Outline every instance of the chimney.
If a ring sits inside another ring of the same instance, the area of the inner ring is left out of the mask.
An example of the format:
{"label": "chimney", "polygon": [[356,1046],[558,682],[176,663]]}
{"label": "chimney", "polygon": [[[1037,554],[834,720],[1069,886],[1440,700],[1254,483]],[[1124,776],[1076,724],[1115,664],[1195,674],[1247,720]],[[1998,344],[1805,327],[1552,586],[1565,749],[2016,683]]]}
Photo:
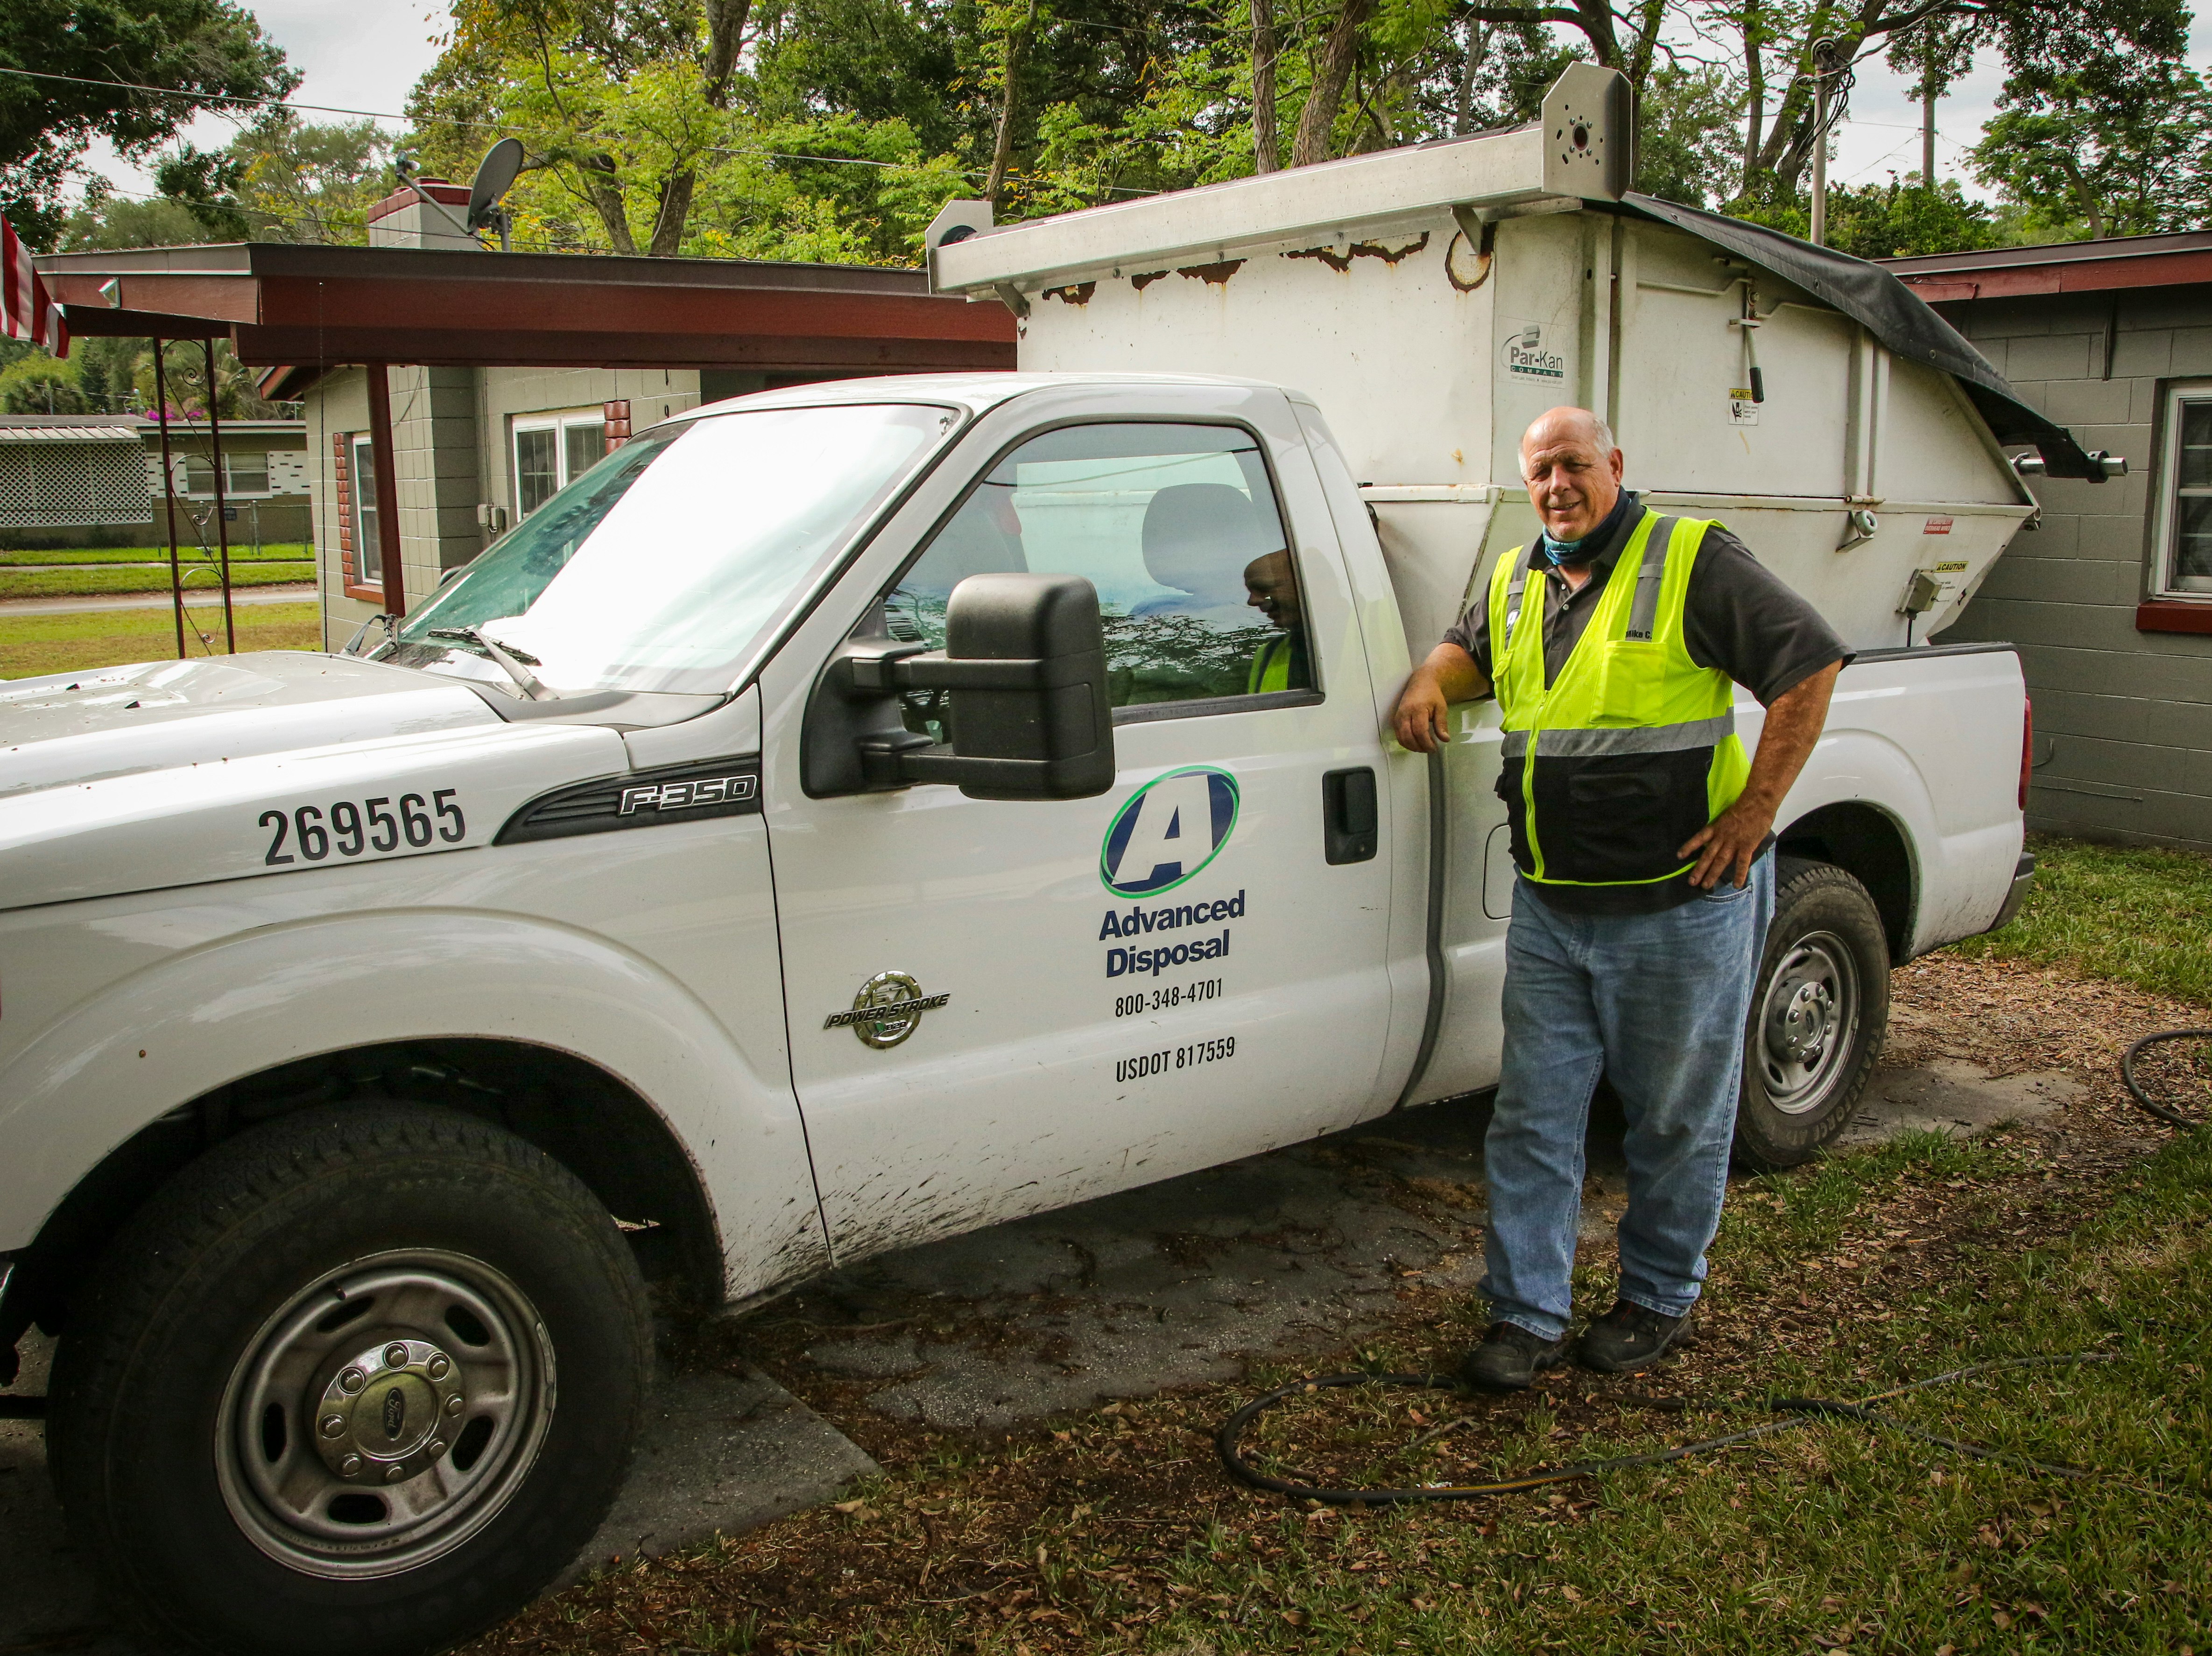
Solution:
{"label": "chimney", "polygon": [[482,250],[479,243],[463,232],[471,191],[468,186],[424,175],[410,184],[402,184],[368,211],[368,238],[371,246],[400,246]]}

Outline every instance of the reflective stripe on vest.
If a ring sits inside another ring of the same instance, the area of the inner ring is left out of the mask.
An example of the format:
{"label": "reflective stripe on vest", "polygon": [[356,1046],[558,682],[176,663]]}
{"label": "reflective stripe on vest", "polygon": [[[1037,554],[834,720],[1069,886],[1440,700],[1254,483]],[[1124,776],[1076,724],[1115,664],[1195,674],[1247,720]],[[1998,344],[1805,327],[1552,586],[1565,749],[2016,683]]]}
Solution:
{"label": "reflective stripe on vest", "polygon": [[[1656,884],[1692,867],[1676,856],[1679,847],[1741,794],[1749,764],[1735,730],[1733,685],[1723,672],[1698,665],[1688,655],[1685,631],[1688,579],[1710,523],[1663,517],[1646,510],[1632,528],[1578,640],[1552,682],[1545,661],[1542,585],[1529,591],[1525,549],[1513,549],[1493,573],[1488,597],[1496,690],[1504,716],[1500,792],[1508,804],[1515,859],[1524,876],[1542,883],[1585,885]],[[1523,610],[1534,608],[1536,625],[1524,625]]]}
{"label": "reflective stripe on vest", "polygon": [[1248,674],[1248,694],[1261,694],[1290,688],[1291,639],[1285,634],[1267,640],[1256,652]]}

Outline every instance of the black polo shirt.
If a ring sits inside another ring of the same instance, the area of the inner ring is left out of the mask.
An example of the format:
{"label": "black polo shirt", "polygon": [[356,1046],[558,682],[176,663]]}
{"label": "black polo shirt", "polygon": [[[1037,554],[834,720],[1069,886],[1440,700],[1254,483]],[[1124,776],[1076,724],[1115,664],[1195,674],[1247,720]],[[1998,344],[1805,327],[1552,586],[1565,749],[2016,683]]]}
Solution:
{"label": "black polo shirt", "polygon": [[[1685,641],[1689,656],[1699,667],[1717,668],[1767,707],[1809,676],[1834,663],[1848,663],[1852,653],[1814,607],[1759,562],[1741,541],[1717,524],[1707,531],[1693,562],[1686,594]],[[1589,550],[1590,578],[1577,591],[1548,562],[1539,538],[1525,549],[1531,582],[1542,581],[1546,679],[1555,679],[1588,625],[1615,562],[1643,512],[1640,498],[1626,490],[1613,510],[1582,544]],[[1701,895],[1684,877],[1654,886],[1547,888],[1543,898],[1557,909],[1580,913],[1654,913]],[[1492,675],[1486,582],[1483,597],[1443,638],[1468,652],[1487,680]]]}

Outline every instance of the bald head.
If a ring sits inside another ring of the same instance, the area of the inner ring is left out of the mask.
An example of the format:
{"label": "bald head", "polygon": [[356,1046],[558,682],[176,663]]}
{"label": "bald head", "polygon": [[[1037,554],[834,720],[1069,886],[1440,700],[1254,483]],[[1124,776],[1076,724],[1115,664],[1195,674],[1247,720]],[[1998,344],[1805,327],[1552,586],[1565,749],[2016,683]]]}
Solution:
{"label": "bald head", "polygon": [[1532,501],[1549,535],[1557,542],[1581,541],[1608,515],[1619,499],[1625,461],[1608,426],[1591,411],[1571,406],[1550,409],[1531,424],[1521,442],[1521,464]]}

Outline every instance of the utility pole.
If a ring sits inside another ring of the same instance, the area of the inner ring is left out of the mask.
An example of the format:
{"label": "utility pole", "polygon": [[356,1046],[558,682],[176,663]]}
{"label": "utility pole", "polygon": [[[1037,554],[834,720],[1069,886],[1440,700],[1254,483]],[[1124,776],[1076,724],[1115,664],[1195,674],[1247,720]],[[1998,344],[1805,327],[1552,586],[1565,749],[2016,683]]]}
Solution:
{"label": "utility pole", "polygon": [[1809,240],[1815,246],[1825,246],[1826,216],[1828,81],[1821,68],[1823,42],[1815,44],[1814,58],[1815,133],[1813,152],[1809,234]]}
{"label": "utility pole", "polygon": [[1815,246],[1826,246],[1826,149],[1831,126],[1840,117],[1854,77],[1850,68],[1855,45],[1830,36],[1814,41],[1811,52],[1815,106],[1809,240]]}

